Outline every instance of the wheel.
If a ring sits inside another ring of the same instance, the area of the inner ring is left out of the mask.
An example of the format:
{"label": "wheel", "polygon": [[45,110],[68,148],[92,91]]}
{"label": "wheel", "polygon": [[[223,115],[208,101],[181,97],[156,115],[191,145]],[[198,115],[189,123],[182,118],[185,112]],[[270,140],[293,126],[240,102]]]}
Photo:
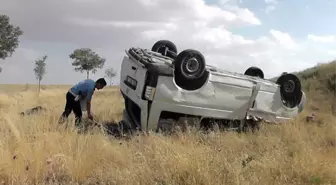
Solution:
{"label": "wheel", "polygon": [[174,61],[175,73],[180,76],[186,80],[192,80],[197,79],[201,77],[205,71],[206,64],[205,61],[204,56],[199,52],[195,50],[189,49],[181,52]]}
{"label": "wheel", "polygon": [[174,69],[175,81],[177,85],[184,89],[189,90],[195,90],[203,86],[204,84],[207,80],[209,73],[206,69],[206,65],[204,57],[200,52],[195,50],[189,49],[182,51],[176,58],[174,62]]}
{"label": "wheel", "polygon": [[[172,52],[176,54],[177,54],[177,50],[176,45],[172,42],[168,40],[160,40],[156,42],[153,46],[151,50],[152,51],[157,52],[163,55],[164,56],[171,57],[169,58],[174,58],[174,56],[171,52]],[[167,51],[171,51],[169,52]]]}
{"label": "wheel", "polygon": [[299,105],[300,102],[302,97],[301,84],[300,79],[299,81],[298,77],[293,74],[292,74],[287,73],[282,75],[277,79],[276,84],[278,84],[280,87],[280,93],[284,102],[285,105],[290,108],[293,108]]}
{"label": "wheel", "polygon": [[264,79],[264,74],[262,70],[260,68],[256,67],[255,68],[254,66],[249,68],[245,71],[244,75],[259,77],[259,78]]}

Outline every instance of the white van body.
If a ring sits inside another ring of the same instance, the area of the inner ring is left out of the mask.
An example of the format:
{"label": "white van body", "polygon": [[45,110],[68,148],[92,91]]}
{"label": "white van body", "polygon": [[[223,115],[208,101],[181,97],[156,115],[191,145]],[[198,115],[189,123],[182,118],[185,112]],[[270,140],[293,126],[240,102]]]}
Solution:
{"label": "white van body", "polygon": [[[198,118],[197,126],[201,126],[203,120],[208,119],[238,121],[239,123],[235,127],[241,126],[248,117],[259,117],[268,122],[279,123],[295,117],[302,111],[305,101],[305,97],[304,93],[298,106],[291,108],[285,106],[281,97],[280,89],[279,85],[271,81],[255,77],[223,70],[207,65],[205,70],[209,73],[203,86],[196,90],[185,90],[181,88],[175,83],[173,63],[173,59],[145,49],[137,48],[130,48],[126,53],[122,62],[120,80],[120,90],[125,100],[125,107],[123,120],[143,131],[156,130],[161,120],[179,117],[194,117]],[[155,78],[154,86],[146,84],[148,78]],[[156,74],[151,76],[151,73]]]}

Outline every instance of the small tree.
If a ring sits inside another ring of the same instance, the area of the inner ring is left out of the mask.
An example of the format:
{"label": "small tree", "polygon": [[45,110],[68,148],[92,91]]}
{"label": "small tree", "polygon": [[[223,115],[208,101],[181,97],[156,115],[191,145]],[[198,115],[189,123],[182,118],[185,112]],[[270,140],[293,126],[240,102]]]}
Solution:
{"label": "small tree", "polygon": [[112,80],[117,74],[116,70],[114,68],[110,67],[111,68],[106,69],[105,72],[106,77],[110,79],[110,87],[112,84]]}
{"label": "small tree", "polygon": [[70,53],[70,58],[74,60],[72,63],[72,67],[73,66],[76,68],[73,70],[82,72],[86,71],[87,75],[87,80],[89,77],[89,73],[90,71],[94,74],[97,70],[99,67],[100,69],[104,66],[105,62],[105,59],[100,57],[99,55],[90,49],[88,48],[83,48],[79,49],[76,49],[71,55]]}
{"label": "small tree", "polygon": [[20,37],[23,33],[23,31],[19,28],[21,27],[16,27],[11,24],[10,24],[9,20],[10,20],[8,16],[0,14],[0,59],[6,59],[7,57],[11,57],[15,50],[19,45],[19,35]]}
{"label": "small tree", "polygon": [[37,60],[35,60],[35,66],[34,70],[37,81],[38,79],[38,83],[39,93],[40,91],[40,83],[43,78],[44,75],[46,71],[45,69],[46,63],[47,55],[46,55],[41,58]]}

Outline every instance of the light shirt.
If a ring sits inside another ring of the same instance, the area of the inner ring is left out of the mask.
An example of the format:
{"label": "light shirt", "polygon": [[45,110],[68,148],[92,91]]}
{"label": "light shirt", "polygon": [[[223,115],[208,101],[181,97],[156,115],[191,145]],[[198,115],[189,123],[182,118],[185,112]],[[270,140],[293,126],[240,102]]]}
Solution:
{"label": "light shirt", "polygon": [[78,95],[79,93],[80,91],[81,93],[81,95],[89,101],[90,101],[94,92],[96,83],[94,82],[96,81],[89,79],[87,79],[80,82],[72,87],[71,90],[73,93]]}

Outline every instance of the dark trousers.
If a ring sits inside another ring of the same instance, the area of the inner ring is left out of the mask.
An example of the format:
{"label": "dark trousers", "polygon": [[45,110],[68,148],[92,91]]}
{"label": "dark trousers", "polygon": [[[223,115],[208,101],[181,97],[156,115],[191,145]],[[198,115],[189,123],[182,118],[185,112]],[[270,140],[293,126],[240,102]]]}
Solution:
{"label": "dark trousers", "polygon": [[66,119],[70,115],[71,111],[73,111],[75,115],[76,120],[75,123],[76,126],[79,126],[80,123],[82,118],[82,113],[81,108],[80,101],[75,102],[75,97],[70,93],[68,92],[66,95],[66,103],[64,112],[62,114],[61,118],[62,120]]}

